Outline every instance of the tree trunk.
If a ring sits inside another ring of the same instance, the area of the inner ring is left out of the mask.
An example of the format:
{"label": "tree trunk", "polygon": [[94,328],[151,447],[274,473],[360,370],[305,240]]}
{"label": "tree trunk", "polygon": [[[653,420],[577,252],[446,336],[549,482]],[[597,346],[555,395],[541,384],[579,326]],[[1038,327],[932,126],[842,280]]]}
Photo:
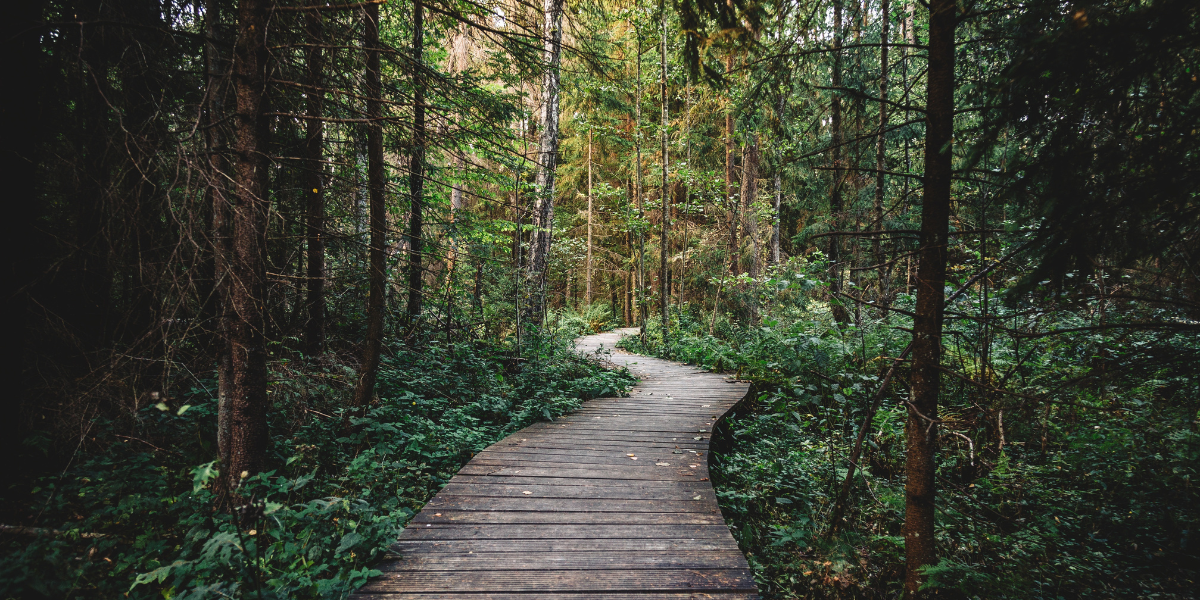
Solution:
{"label": "tree trunk", "polygon": [[310,89],[306,93],[306,108],[308,119],[306,126],[305,168],[303,189],[307,197],[307,308],[308,316],[305,332],[305,346],[310,356],[315,356],[323,352],[324,342],[325,300],[325,276],[324,272],[325,244],[323,235],[325,227],[325,204],[323,184],[323,151],[324,133],[322,117],[324,100],[323,83],[324,55],[323,46],[323,16],[321,11],[313,10],[305,14],[306,36],[310,45],[305,49],[306,59],[306,79]]}
{"label": "tree trunk", "polygon": [[[872,230],[879,231],[883,230],[883,204],[885,189],[885,172],[886,165],[885,142],[885,132],[888,120],[887,106],[886,102],[888,91],[888,39],[890,23],[890,7],[889,0],[882,0],[881,11],[882,21],[881,26],[880,73],[880,98],[884,101],[879,102],[879,127],[876,146],[876,175]],[[878,264],[882,265],[885,261],[881,248],[881,235],[876,235],[873,242],[873,260]],[[879,282],[879,294],[881,301],[886,295],[885,267],[881,266],[878,274]]]}
{"label": "tree trunk", "polygon": [[669,108],[667,90],[667,41],[665,4],[660,0],[661,38],[660,56],[661,60],[661,76],[660,83],[662,119],[661,128],[661,212],[660,259],[660,295],[662,342],[666,352],[668,347],[670,323],[669,316],[670,293],[669,260],[670,209],[668,127]]}
{"label": "tree trunk", "polygon": [[749,275],[753,278],[759,277],[760,267],[758,228],[757,218],[752,204],[757,200],[758,190],[758,174],[760,162],[760,156],[757,133],[751,133],[751,142],[747,145],[743,163],[743,174],[742,195],[741,199],[745,236],[750,243],[750,250],[752,254],[749,269]]}
{"label": "tree trunk", "polygon": [[588,166],[587,200],[588,204],[587,213],[587,247],[586,270],[586,305],[591,306],[593,299],[593,187],[592,153],[593,149],[592,140],[592,133],[589,127],[588,138]]}
{"label": "tree trunk", "polygon": [[423,43],[424,39],[423,6],[420,2],[413,2],[413,36],[411,64],[414,100],[411,150],[409,175],[410,209],[408,232],[409,246],[409,257],[407,268],[408,296],[405,317],[405,335],[410,339],[414,338],[423,303],[423,231],[425,150],[427,141],[425,120]]}
{"label": "tree trunk", "polygon": [[[842,190],[843,132],[841,94],[840,88],[842,84],[841,63],[841,55],[843,20],[842,0],[834,0],[833,64],[832,69],[832,104],[831,108],[832,158],[833,165],[830,198],[830,209],[831,229],[839,231],[842,220],[841,215],[843,207]],[[842,288],[841,239],[839,235],[830,235],[828,249],[830,287],[832,311],[835,321],[841,324],[849,323],[849,314],[841,303],[842,299],[838,295]]]}
{"label": "tree trunk", "polygon": [[233,63],[236,104],[236,127],[234,181],[236,201],[233,211],[233,253],[229,271],[232,315],[230,325],[231,357],[229,466],[225,473],[229,489],[235,490],[243,477],[258,473],[263,469],[268,442],[267,352],[264,331],[264,305],[266,298],[266,244],[270,163],[267,157],[270,132],[266,91],[269,55],[267,37],[270,0],[241,0],[238,10],[238,37],[235,45]]}
{"label": "tree trunk", "polygon": [[[781,179],[782,169],[782,154],[781,149],[776,147],[776,163],[774,171],[774,193],[772,233],[771,242],[771,264],[777,266],[781,263],[780,240],[780,224],[782,192],[782,183]],[[781,90],[778,107],[778,114],[781,130],[784,125],[784,113],[786,97],[786,92]]]}
{"label": "tree trunk", "polygon": [[[738,225],[739,219],[738,202],[734,199],[733,182],[734,158],[733,154],[734,144],[734,120],[731,106],[727,106],[725,118],[725,158],[724,179],[725,199],[726,205],[730,207],[728,226],[729,234],[729,270],[732,275],[737,275],[740,269],[738,246]],[[726,56],[726,73],[727,77],[732,73],[733,65],[732,51]]]}
{"label": "tree trunk", "polygon": [[771,265],[779,265],[781,260],[780,247],[780,217],[782,190],[780,172],[777,170],[774,176],[774,204],[773,202],[774,213],[772,227],[771,250]]}
{"label": "tree trunk", "polygon": [[[385,174],[383,160],[383,147],[381,87],[381,67],[379,41],[379,8],[377,4],[370,4],[365,8],[366,16],[364,45],[367,61],[364,92],[367,97],[369,218],[370,239],[368,269],[369,287],[367,307],[367,328],[353,405],[361,409],[372,402],[380,357],[383,333],[385,302],[386,209],[384,203]],[[415,30],[420,32],[420,17],[415,18]],[[417,3],[414,10],[419,14],[421,4]],[[414,248],[412,254],[419,254],[418,250]],[[414,205],[413,213],[419,212]],[[421,35],[416,32],[414,40]]]}
{"label": "tree trunk", "polygon": [[644,344],[646,333],[646,322],[644,256],[645,252],[643,223],[645,214],[643,201],[644,197],[644,184],[641,155],[641,118],[642,76],[641,65],[643,52],[640,28],[637,32],[637,53],[635,99],[635,125],[634,136],[637,180],[636,198],[639,221],[637,230],[638,234],[638,252],[636,280],[636,289],[634,294],[637,320],[639,325],[639,336]]}
{"label": "tree trunk", "polygon": [[[446,274],[445,284],[448,290],[452,282],[452,277],[458,257],[459,249],[457,230],[457,220],[458,214],[464,206],[465,198],[465,192],[461,183],[454,183],[451,188],[449,226],[447,233]],[[460,178],[464,170],[465,161],[462,153],[456,153],[454,160],[454,166]]]}
{"label": "tree trunk", "polygon": [[940,384],[941,335],[943,319],[951,181],[952,153],[950,147],[953,135],[954,45],[956,3],[952,0],[933,0],[930,4],[929,62],[927,76],[927,112],[921,234],[917,280],[917,299],[913,329],[911,377],[911,399],[906,426],[906,515],[904,528],[906,561],[905,588],[908,596],[917,597],[924,578],[919,572],[924,566],[936,563],[935,528],[935,486],[938,403]]}
{"label": "tree trunk", "polygon": [[544,37],[543,58],[546,68],[543,78],[541,117],[541,130],[537,176],[535,186],[538,193],[533,217],[533,235],[530,246],[530,257],[527,276],[531,286],[531,315],[540,321],[544,314],[546,302],[546,271],[553,233],[553,213],[558,146],[560,89],[560,65],[561,57],[563,0],[544,0]]}
{"label": "tree trunk", "polygon": [[[205,7],[207,40],[205,46],[207,78],[206,126],[205,135],[208,165],[207,193],[211,214],[210,250],[213,258],[213,282],[216,307],[217,419],[217,454],[221,468],[227,470],[230,464],[230,444],[232,413],[229,391],[232,380],[232,361],[229,330],[231,321],[229,262],[231,253],[230,224],[230,207],[226,193],[226,156],[222,147],[224,143],[218,125],[224,118],[225,79],[221,74],[222,66],[217,44],[220,40],[219,24],[222,7],[218,0],[209,0]],[[228,479],[223,477],[221,487],[227,490]]]}
{"label": "tree trunk", "polygon": [[682,307],[686,301],[686,286],[688,262],[690,251],[690,233],[689,229],[691,208],[690,197],[692,186],[693,152],[692,152],[690,119],[692,110],[692,85],[689,73],[686,83],[685,110],[681,126],[685,128],[686,151],[685,174],[685,180],[683,184],[683,233],[681,247],[682,254],[679,275],[679,295],[678,304]]}

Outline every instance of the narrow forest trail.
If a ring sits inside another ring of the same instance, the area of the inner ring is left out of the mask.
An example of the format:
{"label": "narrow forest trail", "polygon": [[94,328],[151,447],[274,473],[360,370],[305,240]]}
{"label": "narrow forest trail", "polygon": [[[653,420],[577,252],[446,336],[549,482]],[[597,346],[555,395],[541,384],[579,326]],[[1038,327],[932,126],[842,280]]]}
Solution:
{"label": "narrow forest trail", "polygon": [[[383,573],[353,596],[359,600],[520,598],[525,597],[588,599],[681,598],[749,599],[758,597],[749,566],[722,518],[708,475],[708,450],[713,424],[749,391],[746,383],[730,383],[722,376],[664,360],[617,352],[605,358],[641,378],[629,397],[587,400],[578,411],[519,431],[478,454],[417,514],[395,544],[402,558],[379,565]],[[576,349],[587,354],[614,348],[624,330],[579,338]]]}

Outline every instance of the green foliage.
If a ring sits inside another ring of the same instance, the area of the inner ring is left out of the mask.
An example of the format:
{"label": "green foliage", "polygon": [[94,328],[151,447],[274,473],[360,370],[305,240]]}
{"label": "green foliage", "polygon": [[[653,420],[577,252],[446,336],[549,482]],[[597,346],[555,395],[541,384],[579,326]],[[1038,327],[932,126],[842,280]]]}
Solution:
{"label": "green foliage", "polygon": [[420,350],[393,347],[381,366],[378,399],[359,417],[347,408],[355,370],[337,363],[276,363],[272,395],[272,469],[243,482],[239,492],[253,500],[254,512],[241,518],[216,509],[215,482],[219,467],[211,462],[216,404],[210,393],[216,382],[205,380],[171,400],[138,411],[140,436],[120,436],[112,423],[99,423],[92,435],[95,440],[121,440],[85,453],[64,471],[41,479],[24,504],[32,522],[61,533],[28,539],[4,538],[6,561],[0,567],[0,596],[27,598],[341,598],[377,573],[370,565],[385,554],[401,527],[473,454],[523,426],[573,410],[583,398],[622,393],[632,382],[628,374],[603,370],[569,352],[569,336],[538,339],[539,353],[514,361],[501,346],[463,343]]}
{"label": "green foliage", "polygon": [[[1194,484],[1200,469],[1200,397],[1192,367],[1198,340],[1186,333],[1091,330],[1029,338],[993,332],[982,364],[978,321],[964,318],[946,322],[946,363],[949,373],[943,383],[937,531],[941,562],[927,570],[929,587],[953,589],[969,598],[1190,597],[1200,572],[1194,534],[1200,522],[1200,499]],[[826,537],[835,496],[847,472],[847,455],[885,370],[908,342],[911,319],[898,311],[885,315],[862,310],[860,322],[838,327],[819,298],[824,287],[816,283],[809,304],[778,302],[755,323],[718,317],[709,335],[709,317],[687,306],[673,316],[670,356],[753,381],[752,396],[722,423],[711,461],[720,504],[753,568],[765,598],[884,598],[898,594],[903,571],[905,373],[901,370],[871,426],[849,502],[848,525],[837,537]],[[1091,323],[1094,307],[1046,312],[1002,306],[992,290],[989,310],[1015,331],[1076,330]],[[665,355],[654,319],[645,345],[633,336],[622,343],[628,349]],[[982,293],[962,297],[948,310],[970,318],[983,310]],[[895,308],[910,309],[914,298],[900,294]],[[968,383],[986,372],[987,388]],[[1141,320],[1145,315],[1127,314],[1118,318]]]}

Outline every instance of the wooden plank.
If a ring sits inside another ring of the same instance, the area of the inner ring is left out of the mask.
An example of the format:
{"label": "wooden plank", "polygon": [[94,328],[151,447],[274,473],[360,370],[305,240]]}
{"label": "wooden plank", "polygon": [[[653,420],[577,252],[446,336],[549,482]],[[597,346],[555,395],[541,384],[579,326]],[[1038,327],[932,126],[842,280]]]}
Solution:
{"label": "wooden plank", "polygon": [[[591,457],[616,457],[627,459],[630,453],[640,456],[637,452],[628,452],[613,448],[597,448],[585,447],[563,448],[548,448],[532,446],[524,446],[520,447],[508,447],[490,448],[477,454],[478,457],[497,456],[568,456]],[[702,456],[706,451],[693,448],[684,449],[664,448],[649,448],[642,451],[642,454],[669,457],[673,455]]]}
{"label": "wooden plank", "polygon": [[[436,507],[441,498],[473,497],[480,496],[496,498],[590,499],[607,501],[628,500],[667,500],[690,501],[696,495],[712,496],[715,500],[711,487],[700,481],[683,483],[678,483],[674,486],[650,485],[645,486],[631,485],[548,485],[540,482],[523,485],[512,482],[512,478],[502,478],[507,480],[501,484],[485,483],[462,483],[457,476],[428,505]],[[622,482],[618,480],[602,480],[608,483],[664,483],[660,482]]]}
{"label": "wooden plank", "polygon": [[401,540],[469,539],[497,539],[516,540],[539,539],[583,539],[590,540],[616,538],[641,539],[722,538],[730,535],[726,525],[587,525],[565,524],[503,524],[469,525],[418,523],[409,525],[400,535]]}
{"label": "wooden plank", "polygon": [[[580,551],[581,545],[578,539],[527,539],[516,545],[509,540],[476,539],[440,540],[420,540],[400,539],[392,544],[392,548],[403,556],[438,553],[458,554],[472,552],[510,552],[517,553],[540,552],[569,552]],[[726,538],[637,539],[624,538],[602,539],[589,539],[586,543],[587,550],[620,553],[671,551],[727,550],[738,551],[738,546],[731,536]]]}
{"label": "wooden plank", "polygon": [[[725,522],[718,511],[658,512],[562,512],[554,510],[459,510],[443,509],[439,512],[422,511],[409,523],[419,525],[423,523],[442,524],[533,524],[614,525],[644,524],[651,525],[686,524],[721,525]],[[707,503],[695,502],[702,505]]]}
{"label": "wooden plank", "polygon": [[[736,592],[714,592],[710,591],[674,593],[668,592],[599,593],[593,592],[556,591],[553,597],[574,600],[748,600],[756,600],[760,597],[756,593]],[[358,594],[353,597],[362,600],[546,600],[547,595],[542,593],[442,593],[438,592],[428,593],[372,593]]]}
{"label": "wooden plank", "polygon": [[[459,474],[455,476],[448,485],[469,483],[478,484],[523,485],[581,486],[586,487],[608,486],[618,487],[649,487],[670,488],[689,482],[691,478],[675,480],[637,479],[606,479],[567,477],[528,477],[524,478],[517,476],[469,475]],[[710,489],[706,484],[699,484],[703,487]]]}
{"label": "wooden plank", "polygon": [[666,568],[699,569],[726,568],[730,565],[742,564],[744,557],[736,550],[691,550],[687,551],[656,551],[632,553],[619,553],[599,551],[564,552],[489,552],[429,555],[421,554],[383,565],[384,572],[417,571],[519,570],[584,569],[662,569]]}
{"label": "wooden plank", "polygon": [[664,500],[656,498],[636,499],[550,498],[530,495],[522,495],[519,491],[515,497],[500,497],[476,495],[438,495],[425,506],[422,512],[453,510],[523,510],[556,511],[561,513],[580,512],[647,513],[673,512],[677,513],[700,512],[714,514],[720,511],[706,502],[698,502],[691,500]]}
{"label": "wooden plank", "polygon": [[666,569],[598,570],[580,569],[576,570],[519,571],[425,571],[389,573],[367,584],[362,590],[375,593],[468,591],[473,592],[553,592],[566,591],[597,592],[680,592],[694,590],[730,591],[746,592],[754,590],[752,577],[748,569]]}

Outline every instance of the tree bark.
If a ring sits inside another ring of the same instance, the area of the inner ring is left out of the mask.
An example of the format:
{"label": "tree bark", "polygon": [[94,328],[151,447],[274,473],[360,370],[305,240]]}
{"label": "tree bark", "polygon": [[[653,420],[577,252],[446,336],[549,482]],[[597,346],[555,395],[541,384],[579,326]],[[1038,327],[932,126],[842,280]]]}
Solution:
{"label": "tree bark", "polygon": [[[737,275],[740,270],[738,244],[739,203],[734,199],[733,185],[734,155],[734,121],[730,99],[726,108],[725,123],[725,159],[724,176],[725,198],[726,205],[730,207],[728,226],[729,234],[729,270],[732,275]],[[726,72],[727,78],[733,71],[733,55],[731,50],[726,59]]]}
{"label": "tree bark", "polygon": [[325,311],[325,242],[323,237],[325,226],[325,206],[323,176],[323,154],[324,132],[322,117],[324,110],[324,93],[319,90],[324,86],[323,12],[314,10],[305,13],[305,27],[309,45],[305,50],[306,58],[306,79],[310,88],[306,93],[306,111],[309,118],[306,124],[304,191],[307,198],[307,322],[305,330],[305,348],[311,357],[321,353],[324,347]]}
{"label": "tree bark", "polygon": [[593,299],[593,193],[592,133],[589,126],[588,139],[588,168],[587,199],[588,203],[587,214],[587,242],[586,277],[586,305],[591,306]]}
{"label": "tree bark", "polygon": [[906,561],[905,589],[908,595],[917,597],[924,578],[920,572],[923,567],[936,563],[935,528],[935,481],[937,440],[938,398],[940,391],[940,365],[951,185],[954,75],[954,37],[956,21],[956,4],[954,0],[933,0],[930,4],[930,17],[927,83],[927,113],[921,235],[917,281],[917,298],[912,337],[911,395],[906,426],[906,515],[904,528]]}
{"label": "tree bark", "polygon": [[[771,242],[771,264],[777,266],[781,263],[780,233],[782,186],[781,177],[782,173],[781,148],[776,147],[776,163],[774,171],[774,193],[772,233]],[[786,92],[781,90],[777,109],[781,129],[785,126],[784,115],[786,96]]]}
{"label": "tree bark", "polygon": [[560,89],[560,76],[563,0],[544,0],[544,34],[543,59],[545,63],[542,92],[541,125],[538,168],[535,186],[537,195],[533,217],[533,235],[530,246],[530,257],[527,276],[531,286],[531,315],[540,320],[544,314],[546,301],[545,279],[548,257],[552,243],[554,198],[558,149]]}
{"label": "tree bark", "polygon": [[266,296],[266,243],[270,162],[268,158],[269,127],[267,90],[268,54],[267,37],[270,0],[241,0],[238,9],[238,36],[234,51],[233,63],[236,109],[234,184],[236,203],[233,210],[233,253],[229,271],[232,315],[230,321],[231,361],[229,466],[225,474],[229,490],[236,490],[242,478],[260,472],[264,465],[268,439],[267,352],[264,331],[264,307]]}
{"label": "tree bark", "polygon": [[[842,0],[834,0],[833,64],[832,69],[831,129],[832,137],[832,179],[830,195],[830,216],[833,230],[837,231],[841,229],[841,213],[843,208],[842,187],[843,138],[842,107],[839,88],[842,84],[841,50],[842,42],[843,16]],[[849,313],[840,303],[839,294],[842,288],[841,239],[838,235],[829,236],[828,251],[831,300],[833,317],[838,324],[845,324],[849,322]]]}
{"label": "tree bark", "polygon": [[634,295],[637,319],[639,326],[639,336],[644,344],[646,337],[646,316],[644,258],[645,252],[643,223],[645,214],[644,205],[644,184],[641,154],[641,118],[642,76],[641,65],[643,52],[641,32],[637,29],[637,53],[635,99],[635,125],[634,136],[636,163],[636,198],[638,214],[638,256],[636,268],[636,290]]}
{"label": "tree bark", "polygon": [[424,238],[423,231],[425,159],[427,140],[424,93],[424,43],[423,4],[415,1],[413,7],[412,78],[414,101],[409,176],[410,209],[408,230],[409,254],[406,274],[408,290],[405,318],[405,336],[411,340],[415,338],[415,331],[423,306],[423,278]]}
{"label": "tree bark", "polygon": [[661,76],[660,83],[662,119],[661,128],[661,212],[660,259],[660,296],[662,341],[665,351],[669,352],[669,325],[670,283],[668,275],[670,219],[669,166],[668,127],[669,108],[667,91],[667,41],[665,3],[660,0],[661,38],[660,56],[661,60]]}
{"label": "tree bark", "polygon": [[[450,206],[449,225],[447,233],[446,274],[445,284],[448,290],[452,282],[452,278],[459,253],[459,247],[457,231],[457,218],[459,213],[464,206],[465,192],[460,182],[452,185],[450,200]],[[462,153],[456,153],[454,160],[454,166],[460,177],[464,170],[465,161]]]}
{"label": "tree bark", "polygon": [[752,254],[749,269],[749,275],[753,278],[757,278],[760,273],[760,259],[757,217],[753,208],[753,203],[757,200],[760,157],[757,133],[752,133],[750,142],[746,147],[744,156],[742,194],[741,199],[745,236],[750,243],[750,250]]}
{"label": "tree bark", "polygon": [[[879,129],[876,146],[876,176],[873,212],[873,231],[883,231],[883,203],[885,188],[886,155],[885,150],[885,132],[888,120],[887,103],[880,101],[879,106]],[[881,29],[880,62],[880,98],[886,101],[888,92],[888,53],[890,18],[890,0],[881,0],[881,14],[882,18]],[[876,264],[883,264],[885,260],[881,248],[880,236],[876,236],[873,243],[873,258]],[[886,283],[885,281],[886,267],[881,266],[878,273],[880,299],[885,296]]]}
{"label": "tree bark", "polygon": [[[360,408],[367,406],[373,398],[382,344],[385,302],[386,209],[384,196],[385,176],[383,160],[383,145],[381,87],[381,70],[379,32],[379,8],[376,3],[365,6],[366,18],[364,44],[367,65],[364,81],[364,92],[367,98],[368,140],[368,181],[370,238],[368,268],[369,288],[367,306],[367,328],[354,398],[354,406]],[[420,3],[414,3],[414,31],[421,32]],[[419,248],[413,247],[410,255],[419,255]],[[420,33],[414,33],[414,40],[419,39]],[[419,213],[418,207],[414,206],[413,213]],[[418,135],[414,126],[414,138]]]}
{"label": "tree bark", "polygon": [[[207,192],[211,215],[210,251],[213,258],[213,280],[216,309],[217,414],[217,451],[219,463],[224,470],[230,466],[230,444],[232,413],[229,391],[232,379],[232,361],[229,329],[231,320],[229,262],[231,253],[230,224],[230,209],[225,186],[226,157],[222,147],[224,143],[218,125],[224,118],[225,78],[221,75],[222,65],[217,44],[220,39],[219,25],[222,3],[218,0],[208,0],[205,9],[207,39],[205,47],[207,77],[205,138],[207,153]],[[221,478],[221,487],[227,491],[228,478]]]}

